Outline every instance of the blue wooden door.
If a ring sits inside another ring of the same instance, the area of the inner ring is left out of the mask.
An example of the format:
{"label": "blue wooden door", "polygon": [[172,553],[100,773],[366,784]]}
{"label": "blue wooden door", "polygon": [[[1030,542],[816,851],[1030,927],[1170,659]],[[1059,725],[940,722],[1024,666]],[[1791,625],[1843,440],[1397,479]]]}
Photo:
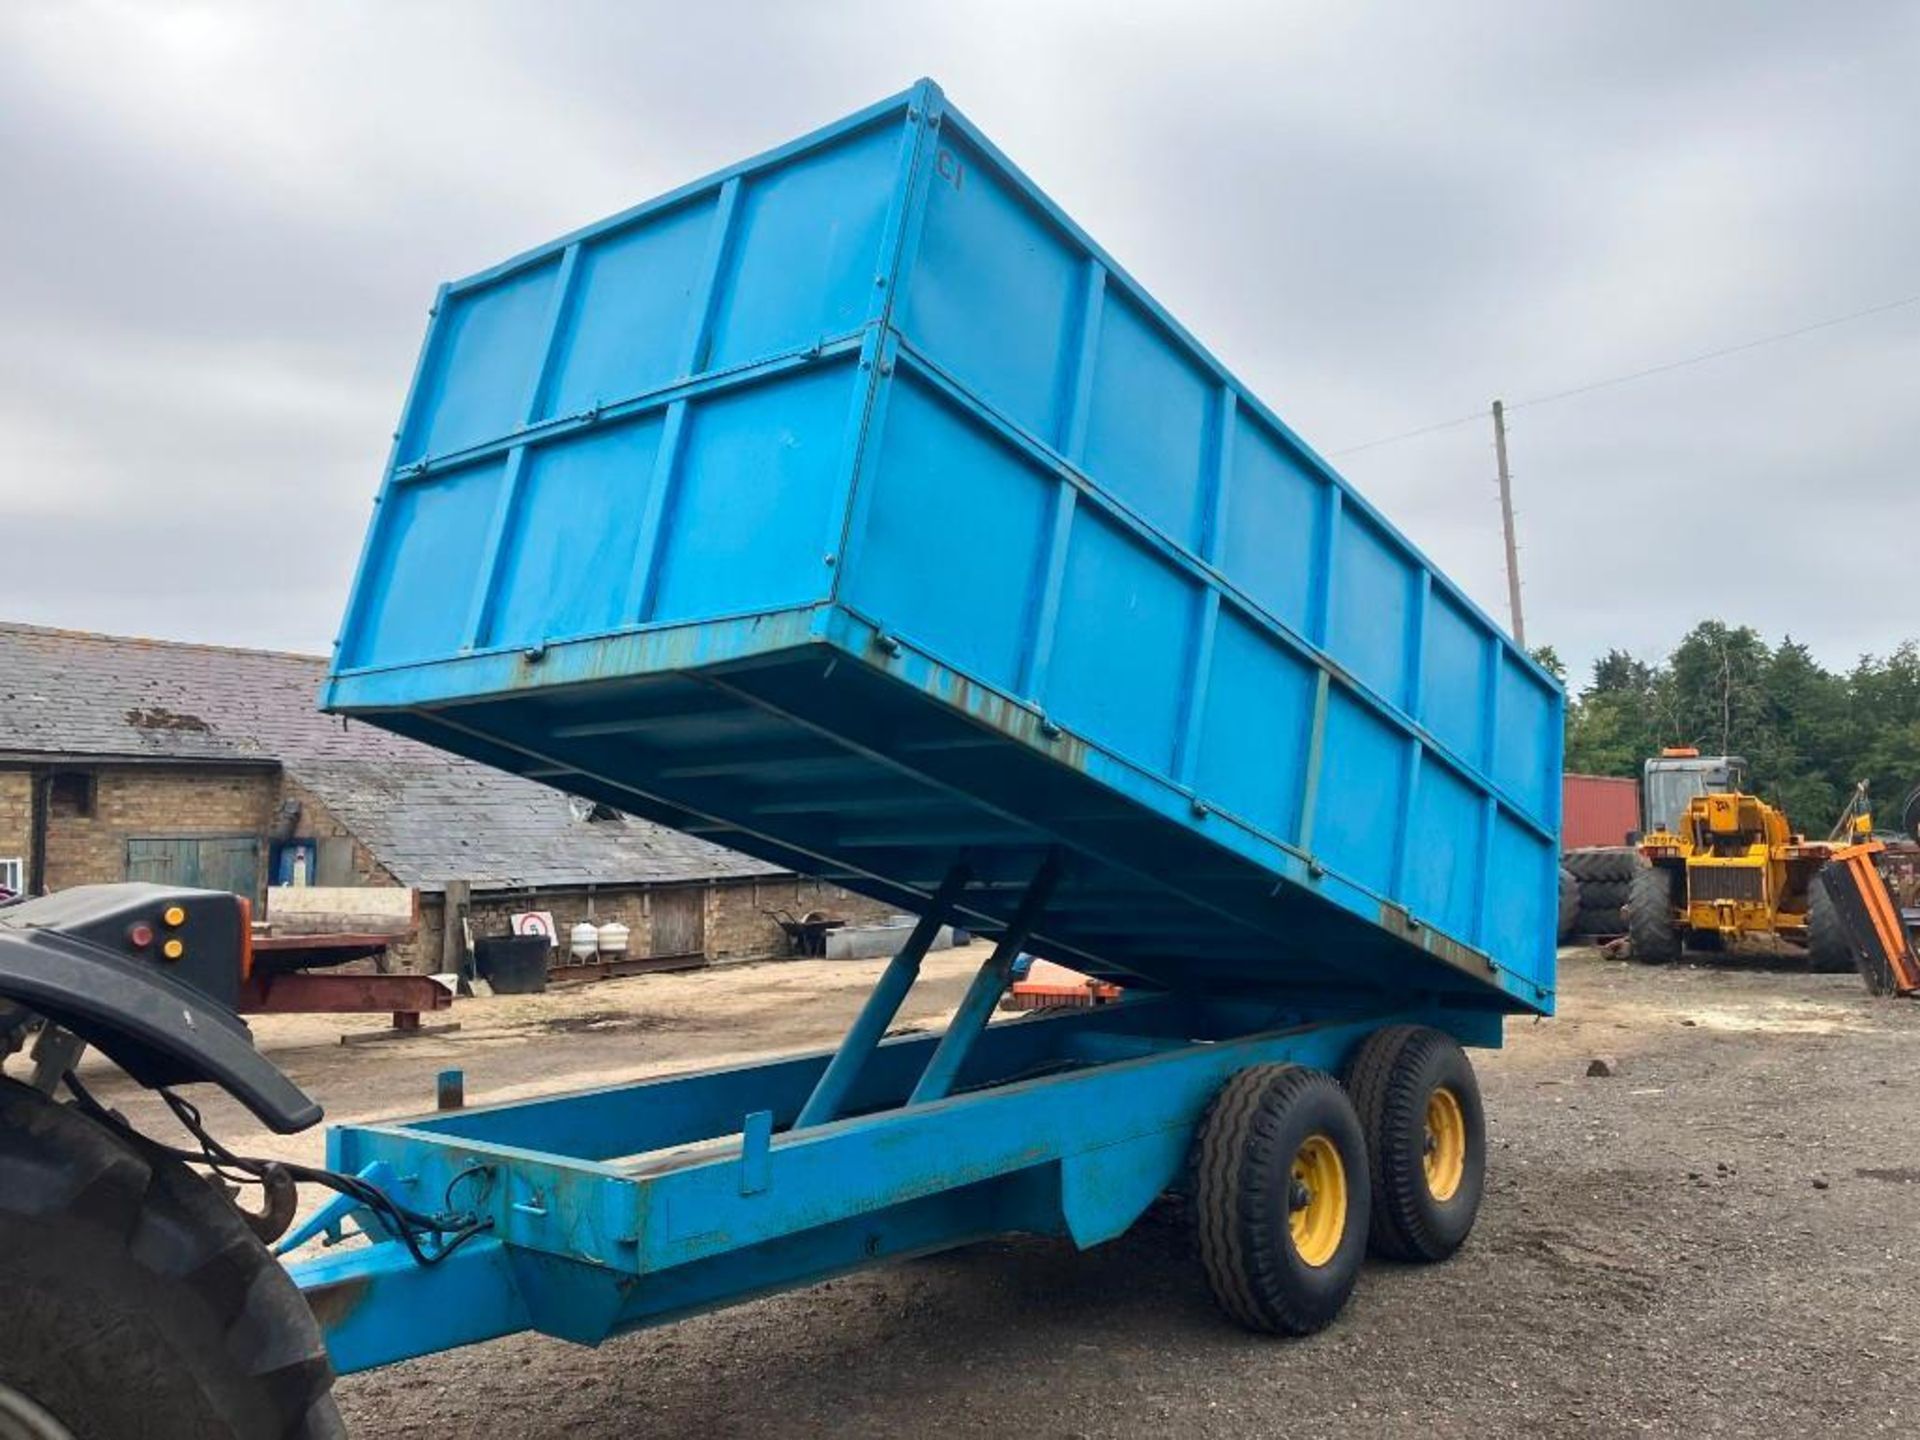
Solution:
{"label": "blue wooden door", "polygon": [[166,837],[136,838],[127,840],[126,871],[128,880],[200,888],[226,890],[251,898],[258,898],[259,840],[252,836],[224,837]]}

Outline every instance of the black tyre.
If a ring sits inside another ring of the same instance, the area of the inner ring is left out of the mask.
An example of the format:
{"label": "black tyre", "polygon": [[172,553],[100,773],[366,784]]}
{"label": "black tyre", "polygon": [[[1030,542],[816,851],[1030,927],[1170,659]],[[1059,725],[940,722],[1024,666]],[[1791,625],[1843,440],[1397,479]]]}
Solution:
{"label": "black tyre", "polygon": [[1292,1065],[1261,1065],[1242,1070],[1221,1087],[1199,1129],[1194,1162],[1194,1210],[1201,1260],[1216,1300],[1231,1317],[1252,1330],[1301,1336],[1326,1327],[1338,1314],[1352,1291],[1367,1247],[1369,1207],[1368,1161],[1360,1123],[1346,1093],[1333,1077],[1323,1072]]}
{"label": "black tyre", "polygon": [[1808,887],[1808,965],[1815,973],[1846,973],[1855,969],[1857,962],[1838,911],[1822,879],[1817,875]]}
{"label": "black tyre", "polygon": [[346,1434],[330,1393],[333,1376],[318,1326],[303,1297],[224,1196],[182,1164],[22,1085],[0,1079],[0,1274],[6,1278],[8,1303],[0,1308],[0,1434],[8,1434],[7,1411],[48,1415],[77,1440],[323,1440]]}
{"label": "black tyre", "polygon": [[1855,965],[1870,995],[1877,997],[1886,997],[1896,993],[1897,981],[1884,956],[1877,953],[1857,955]]}
{"label": "black tyre", "polygon": [[1619,910],[1628,902],[1631,892],[1631,880],[1588,881],[1581,885],[1580,901],[1584,908],[1599,910]]}
{"label": "black tyre", "polygon": [[1578,912],[1575,923],[1577,933],[1596,936],[1617,936],[1625,932],[1624,911],[1619,908],[1593,910],[1584,907]]}
{"label": "black tyre", "polygon": [[1562,862],[1585,887],[1591,883],[1624,882],[1629,881],[1641,862],[1638,852],[1630,847],[1590,847],[1566,852]]}
{"label": "black tyre", "polygon": [[1631,941],[1634,958],[1644,963],[1663,964],[1679,960],[1681,953],[1681,933],[1674,916],[1674,903],[1671,881],[1667,870],[1650,865],[1635,875],[1626,910],[1627,932]]}
{"label": "black tyre", "polygon": [[1556,925],[1556,940],[1563,943],[1574,933],[1580,905],[1579,883],[1571,872],[1563,866],[1559,870],[1559,883]]}
{"label": "black tyre", "polygon": [[1485,1116],[1475,1074],[1462,1048],[1447,1034],[1422,1026],[1393,1026],[1378,1031],[1363,1042],[1348,1063],[1344,1080],[1360,1117],[1371,1164],[1370,1248],[1376,1255],[1395,1260],[1434,1262],[1449,1258],[1471,1233],[1485,1188]]}

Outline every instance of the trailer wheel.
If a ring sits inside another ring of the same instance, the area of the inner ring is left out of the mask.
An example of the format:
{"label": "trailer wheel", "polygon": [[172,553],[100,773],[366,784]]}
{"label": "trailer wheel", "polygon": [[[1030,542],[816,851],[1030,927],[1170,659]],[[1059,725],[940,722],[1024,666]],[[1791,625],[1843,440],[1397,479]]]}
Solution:
{"label": "trailer wheel", "polygon": [[1362,1123],[1371,1162],[1370,1246],[1376,1255],[1395,1260],[1434,1262],[1449,1258],[1470,1235],[1484,1190],[1486,1120],[1475,1074],[1463,1050],[1449,1035],[1425,1026],[1391,1026],[1376,1032],[1360,1045],[1348,1063],[1344,1078]]}
{"label": "trailer wheel", "polygon": [[20,1434],[37,1440],[138,1435],[156,1440],[333,1440],[346,1432],[329,1392],[333,1377],[320,1331],[303,1297],[225,1197],[185,1166],[17,1083],[0,1079],[0,1275],[6,1276],[9,1301],[0,1311],[0,1435]]}
{"label": "trailer wheel", "polygon": [[1673,915],[1672,885],[1668,872],[1662,868],[1654,866],[1636,872],[1626,908],[1627,928],[1634,958],[1644,963],[1665,964],[1679,960],[1681,953],[1681,933]]}
{"label": "trailer wheel", "polygon": [[1299,1065],[1255,1065],[1237,1073],[1220,1089],[1200,1127],[1195,1162],[1194,1206],[1202,1264],[1217,1302],[1233,1319],[1255,1331],[1302,1336],[1325,1327],[1336,1317],[1353,1289],[1366,1248],[1368,1219],[1366,1151],[1360,1123],[1345,1092],[1331,1075]]}

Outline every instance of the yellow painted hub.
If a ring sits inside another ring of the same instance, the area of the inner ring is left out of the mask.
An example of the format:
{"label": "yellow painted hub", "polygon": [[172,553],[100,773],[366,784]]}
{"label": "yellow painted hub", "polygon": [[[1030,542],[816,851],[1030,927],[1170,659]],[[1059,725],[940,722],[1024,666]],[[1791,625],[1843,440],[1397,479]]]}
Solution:
{"label": "yellow painted hub", "polygon": [[1346,1171],[1335,1145],[1325,1134],[1314,1134],[1305,1140],[1295,1154],[1291,1167],[1290,1230],[1294,1251],[1307,1266],[1318,1267],[1328,1264],[1338,1250],[1344,1235],[1348,1202]]}
{"label": "yellow painted hub", "polygon": [[1423,1151],[1424,1176],[1429,1192],[1436,1201],[1448,1202],[1458,1190],[1465,1172],[1467,1147],[1467,1131],[1460,1103],[1452,1091],[1443,1086],[1432,1091],[1427,1100]]}

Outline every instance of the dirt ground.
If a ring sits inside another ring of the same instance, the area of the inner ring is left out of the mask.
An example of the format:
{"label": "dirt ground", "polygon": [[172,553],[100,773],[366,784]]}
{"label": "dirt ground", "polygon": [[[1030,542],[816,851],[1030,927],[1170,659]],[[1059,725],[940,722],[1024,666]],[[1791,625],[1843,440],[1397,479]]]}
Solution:
{"label": "dirt ground", "polygon": [[[1491,1127],[1490,1183],[1476,1233],[1452,1263],[1427,1268],[1371,1263],[1341,1321],[1309,1341],[1279,1342],[1239,1333],[1211,1308],[1177,1205],[1160,1207],[1123,1239],[1081,1255],[1062,1242],[1015,1239],[863,1274],[614,1341],[596,1352],[525,1336],[340,1380],[338,1395],[357,1436],[628,1437],[700,1435],[1345,1436],[1913,1435],[1920,1432],[1920,1124],[1920,1005],[1870,1000],[1854,979],[1764,967],[1650,969],[1572,949],[1562,953],[1562,1017],[1510,1024],[1506,1050],[1476,1056]],[[458,1035],[373,1047],[339,1047],[338,1032],[378,1022],[269,1017],[256,1026],[263,1046],[344,1122],[426,1108],[438,1069],[462,1066],[475,1103],[620,1079],[746,1054],[830,1043],[878,966],[809,961],[625,980],[535,998],[461,1002]],[[962,951],[933,957],[903,1022],[938,1024],[978,956]],[[249,1148],[318,1158],[318,1138],[276,1142],[216,1106],[217,1130]],[[114,1101],[144,1116],[139,1096],[108,1086]],[[1593,1057],[1609,1060],[1610,1077],[1587,1076]]]}

